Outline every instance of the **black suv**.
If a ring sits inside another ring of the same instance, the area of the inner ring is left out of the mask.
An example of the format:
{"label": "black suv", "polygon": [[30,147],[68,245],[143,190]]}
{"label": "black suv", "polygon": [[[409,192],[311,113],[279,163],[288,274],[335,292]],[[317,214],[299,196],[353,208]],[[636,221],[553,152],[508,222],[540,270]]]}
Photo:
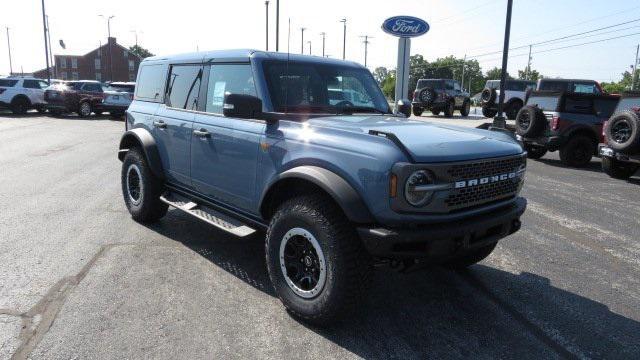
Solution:
{"label": "black suv", "polygon": [[599,145],[599,153],[602,158],[602,165],[603,171],[613,178],[626,179],[630,178],[640,167],[640,92],[623,93],[614,114],[606,123],[604,127],[604,143]]}
{"label": "black suv", "polygon": [[462,116],[467,116],[470,111],[470,101],[469,94],[463,91],[458,81],[450,79],[420,79],[417,83],[416,90],[414,91],[412,105],[414,116],[421,116],[424,110],[429,110],[435,115],[439,115],[442,111],[446,117],[452,117],[455,110],[459,110]]}
{"label": "black suv", "polygon": [[602,132],[603,124],[612,114],[618,103],[620,97],[615,95],[601,95],[547,91],[533,91],[528,98],[526,106],[521,109],[516,118],[516,126],[517,138],[523,142],[529,158],[537,159],[541,157],[548,151],[560,150],[560,159],[566,165],[576,167],[586,166],[597,152],[597,146],[602,140]]}

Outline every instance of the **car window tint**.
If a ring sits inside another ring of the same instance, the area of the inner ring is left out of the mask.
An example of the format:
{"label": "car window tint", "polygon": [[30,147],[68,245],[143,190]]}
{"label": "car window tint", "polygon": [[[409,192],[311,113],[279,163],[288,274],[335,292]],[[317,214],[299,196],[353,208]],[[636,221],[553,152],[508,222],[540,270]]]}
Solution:
{"label": "car window tint", "polygon": [[572,113],[589,114],[593,114],[594,109],[593,106],[593,100],[590,98],[583,98],[569,96],[565,98],[564,109],[562,111]]}
{"label": "car window tint", "polygon": [[537,105],[540,109],[550,111],[556,111],[559,103],[559,97],[539,96],[532,96],[527,100],[527,105]]}
{"label": "car window tint", "polygon": [[443,87],[443,81],[439,80],[432,80],[422,79],[424,80],[419,80],[416,89],[421,89],[427,87],[434,89],[442,89]]}
{"label": "car window tint", "polygon": [[575,83],[574,82],[572,91],[578,93],[594,94],[598,94],[599,92],[595,84],[593,83]]}
{"label": "car window tint", "polygon": [[96,83],[85,83],[82,89],[85,91],[92,92],[101,92],[102,90],[101,85]]}
{"label": "car window tint", "polygon": [[615,110],[618,103],[618,99],[612,98],[595,98],[594,101],[594,108],[598,117],[604,117],[608,118],[612,115]]}
{"label": "car window tint", "polygon": [[38,81],[39,84],[41,89],[47,88],[50,85],[45,81],[40,81],[42,80]]}
{"label": "car window tint", "polygon": [[200,88],[203,71],[201,65],[175,65],[170,68],[169,82],[167,87],[166,102],[166,106],[176,108],[194,110],[197,108],[197,98]]}
{"label": "car window tint", "polygon": [[7,87],[12,87],[16,85],[18,81],[16,80],[4,79],[0,79],[0,86]]}
{"label": "car window tint", "polygon": [[540,86],[538,90],[543,90],[562,91],[567,91],[568,89],[568,83],[566,82],[554,81],[544,81],[540,83]]}
{"label": "car window tint", "polygon": [[454,89],[454,85],[452,81],[445,81],[445,84],[446,90],[452,90]]}
{"label": "car window tint", "polygon": [[37,80],[24,80],[23,83],[23,87],[26,88],[35,89],[39,89],[41,88]]}
{"label": "car window tint", "polygon": [[526,82],[518,81],[508,81],[506,84],[506,90],[513,91],[522,91],[522,92],[526,91],[527,87],[527,83]]}
{"label": "car window tint", "polygon": [[221,64],[219,65],[212,65],[210,69],[207,93],[207,100],[205,108],[206,112],[221,114],[223,106],[225,93],[242,94],[256,96],[256,91],[252,72],[249,64]]}
{"label": "car window tint", "polygon": [[136,99],[140,99],[150,101],[162,101],[162,97],[164,92],[164,87],[166,79],[166,69],[165,65],[160,64],[156,65],[143,65],[140,70],[137,83]]}

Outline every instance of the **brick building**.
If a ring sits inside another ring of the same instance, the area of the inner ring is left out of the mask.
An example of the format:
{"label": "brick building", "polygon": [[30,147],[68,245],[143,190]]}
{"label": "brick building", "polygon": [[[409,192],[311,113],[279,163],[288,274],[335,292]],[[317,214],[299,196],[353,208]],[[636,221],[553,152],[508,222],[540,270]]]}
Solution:
{"label": "brick building", "polygon": [[[110,37],[108,43],[84,55],[54,55],[55,60],[55,64],[51,71],[51,78],[67,80],[96,80],[104,82],[107,81],[135,81],[138,69],[141,59],[126,48],[120,45],[116,42],[116,38]],[[47,79],[46,68],[35,72],[33,76]],[[113,66],[111,67],[110,57],[113,62]],[[111,56],[108,54],[111,48]]]}

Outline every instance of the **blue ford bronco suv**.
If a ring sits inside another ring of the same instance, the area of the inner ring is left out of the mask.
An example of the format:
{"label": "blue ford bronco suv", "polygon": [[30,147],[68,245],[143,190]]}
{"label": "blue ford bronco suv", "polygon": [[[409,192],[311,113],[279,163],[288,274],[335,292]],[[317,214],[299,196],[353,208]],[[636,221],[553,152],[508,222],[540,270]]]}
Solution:
{"label": "blue ford bronco suv", "polygon": [[[469,266],[487,257],[501,239],[517,231],[527,202],[518,195],[524,180],[526,153],[510,135],[501,132],[432,124],[393,114],[369,70],[356,63],[316,57],[247,50],[232,50],[146,58],[139,68],[135,97],[126,114],[126,131],[121,138],[118,156],[123,163],[121,176],[124,201],[134,221],[153,222],[163,217],[170,206],[239,237],[266,233],[265,250],[268,273],[278,296],[291,314],[310,322],[325,323],[339,318],[358,303],[373,264],[410,265],[417,263],[435,263],[457,268]],[[360,94],[358,103],[332,101],[329,92],[342,91]]]}

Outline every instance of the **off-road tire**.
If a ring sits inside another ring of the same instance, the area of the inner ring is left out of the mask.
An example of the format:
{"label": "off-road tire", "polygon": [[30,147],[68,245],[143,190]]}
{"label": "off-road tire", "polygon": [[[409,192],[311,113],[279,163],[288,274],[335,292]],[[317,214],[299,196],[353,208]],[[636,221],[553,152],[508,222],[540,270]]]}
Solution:
{"label": "off-road tire", "polygon": [[538,146],[525,145],[525,149],[527,152],[527,158],[532,159],[539,159],[543,157],[548,151],[546,148]]}
{"label": "off-road tire", "polygon": [[[343,213],[329,197],[315,194],[295,197],[281,204],[271,219],[267,233],[265,246],[266,258],[269,275],[277,295],[291,314],[308,322],[316,324],[325,324],[340,319],[354,309],[361,297],[370,276],[371,264],[370,259],[353,227],[348,221]],[[307,230],[316,238],[324,255],[326,272],[325,284],[313,298],[305,298],[297,294],[288,284],[281,268],[280,247],[284,236],[290,229],[301,228]]]}
{"label": "off-road tire", "polygon": [[470,111],[470,102],[467,98],[467,100],[464,100],[463,104],[460,110],[460,112],[461,116],[465,117],[469,115]]}
{"label": "off-road tire", "polygon": [[[138,222],[145,223],[151,223],[156,221],[163,217],[168,211],[168,205],[159,199],[164,190],[164,185],[161,179],[160,179],[153,174],[142,152],[139,148],[135,147],[129,150],[125,156],[122,167],[121,176],[121,183],[124,200],[127,208],[133,219]],[[131,166],[135,166],[139,170],[140,178],[140,189],[139,202],[135,203],[129,195],[129,188],[127,173],[131,170]]]}
{"label": "off-road tire", "polygon": [[418,100],[419,102],[427,107],[432,104],[435,99],[436,99],[436,95],[437,95],[434,89],[430,88],[422,88],[418,93]]}
{"label": "off-road tire", "polygon": [[589,136],[577,134],[571,137],[560,149],[560,159],[564,165],[572,167],[583,167],[589,164],[595,152],[595,143]]}
{"label": "off-road tire", "polygon": [[493,118],[497,114],[497,110],[493,110],[483,106],[482,109],[482,113],[485,118]]}
{"label": "off-road tire", "polygon": [[416,116],[420,116],[422,115],[424,110],[422,108],[415,106],[413,106],[412,109],[413,115]]}
{"label": "off-road tire", "polygon": [[453,117],[453,114],[455,110],[455,106],[454,102],[451,101],[445,105],[444,112],[444,116],[448,118]]}
{"label": "off-road tire", "polygon": [[488,257],[493,251],[498,243],[494,243],[475,250],[459,257],[450,260],[444,263],[443,266],[450,269],[456,270],[460,270],[464,269],[481,261]]}
{"label": "off-road tire", "polygon": [[613,178],[625,180],[628,179],[639,169],[640,165],[635,164],[627,162],[623,162],[611,157],[603,156],[602,159],[602,170],[608,175]]}
{"label": "off-road tire", "polygon": [[10,104],[10,108],[13,114],[18,115],[22,115],[26,114],[30,106],[31,105],[29,100],[23,97],[16,97],[16,98],[12,100]]}
{"label": "off-road tire", "polygon": [[496,98],[497,94],[495,90],[496,89],[488,88],[484,88],[481,93],[480,97],[482,106],[483,105],[490,105],[494,103],[495,103]]}
{"label": "off-road tire", "polygon": [[518,101],[512,101],[508,106],[506,111],[506,115],[507,119],[511,120],[515,120],[520,110],[523,106],[522,102]]}
{"label": "off-road tire", "polygon": [[436,116],[439,116],[441,112],[441,110],[431,110],[431,113]]}
{"label": "off-road tire", "polygon": [[92,107],[89,101],[82,101],[84,102],[80,102],[77,113],[78,113],[79,117],[84,118],[86,118],[90,116],[92,112]]}
{"label": "off-road tire", "polygon": [[635,112],[630,110],[626,110],[615,113],[610,119],[604,130],[608,146],[613,149],[622,153],[633,154],[640,151],[640,116]]}
{"label": "off-road tire", "polygon": [[516,133],[524,137],[534,137],[540,135],[544,130],[547,125],[547,121],[542,110],[535,106],[529,106],[529,105],[521,108],[516,117]]}

